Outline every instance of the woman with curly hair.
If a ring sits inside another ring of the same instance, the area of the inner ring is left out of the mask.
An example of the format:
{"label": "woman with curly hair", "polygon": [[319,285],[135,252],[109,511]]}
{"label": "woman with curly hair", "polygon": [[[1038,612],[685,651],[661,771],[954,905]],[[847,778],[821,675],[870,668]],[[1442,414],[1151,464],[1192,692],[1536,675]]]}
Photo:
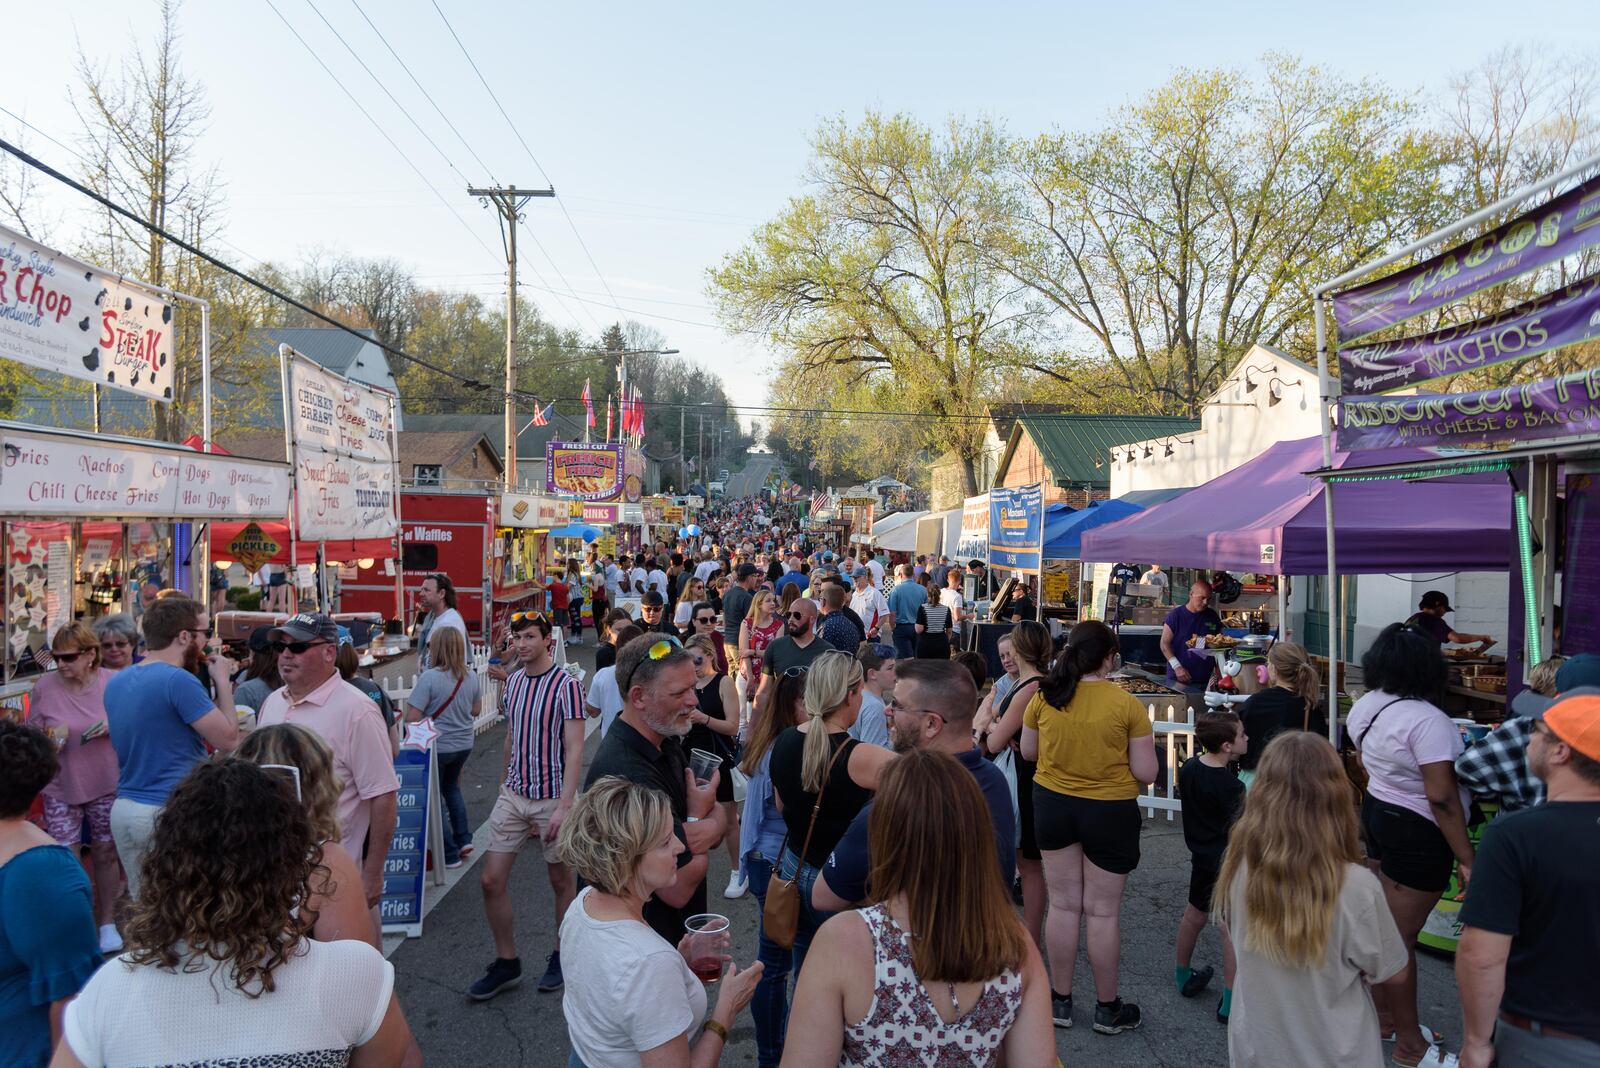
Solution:
{"label": "woman with curly hair", "polygon": [[398,1065],[411,1046],[410,1033],[393,991],[394,970],[375,948],[350,939],[324,943],[310,938],[314,921],[302,904],[333,891],[320,830],[287,779],[236,757],[200,764],[174,789],[156,824],[142,870],[142,891],[125,929],[126,952],[100,970],[68,1008],[55,1068],[112,1063],[210,1065],[261,1061],[367,1065]]}
{"label": "woman with curly hair", "polygon": [[0,1064],[37,1068],[46,1064],[60,1035],[62,1010],[99,964],[89,881],[75,854],[26,818],[36,798],[58,772],[56,748],[41,730],[0,717],[0,898],[6,905],[0,912]]}
{"label": "woman with curly hair", "polygon": [[[239,757],[283,777],[297,791],[323,850],[323,863],[329,872],[328,890],[314,893],[305,910],[312,920],[311,938],[325,942],[348,938],[363,941],[382,949],[368,909],[357,863],[341,845],[337,806],[343,786],[335,770],[332,751],[317,733],[297,724],[283,723],[262,728],[248,734],[236,752]],[[448,629],[434,636],[450,635],[459,643],[459,633]]]}

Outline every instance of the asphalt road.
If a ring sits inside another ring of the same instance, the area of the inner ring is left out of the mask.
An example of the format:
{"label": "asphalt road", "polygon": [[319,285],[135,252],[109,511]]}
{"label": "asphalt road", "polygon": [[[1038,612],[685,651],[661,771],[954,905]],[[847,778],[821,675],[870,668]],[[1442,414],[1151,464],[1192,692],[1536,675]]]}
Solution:
{"label": "asphalt road", "polygon": [[754,453],[749,455],[744,469],[731,475],[726,486],[726,495],[731,498],[747,497],[757,495],[764,485],[768,476],[777,466],[777,457],[769,453]]}
{"label": "asphalt road", "polygon": [[[556,929],[552,895],[537,846],[531,844],[518,859],[511,885],[524,978],[522,985],[484,1004],[469,1000],[464,992],[493,958],[475,862],[460,871],[461,877],[426,916],[423,936],[401,944],[392,954],[400,1001],[430,1065],[478,1064],[562,1068],[569,1050],[559,993],[541,994],[535,989]],[[1142,862],[1129,881],[1123,912],[1122,995],[1142,1006],[1144,1025],[1120,1036],[1097,1036],[1088,1025],[1088,1009],[1079,1009],[1079,1026],[1055,1032],[1062,1064],[1118,1068],[1198,1068],[1227,1065],[1226,1028],[1214,1020],[1217,998],[1212,992],[1187,1002],[1172,988],[1173,938],[1188,886],[1188,860],[1179,823],[1156,818],[1145,822]],[[1447,1048],[1460,1048],[1460,1017],[1451,964],[1446,958],[1419,957],[1421,1021],[1445,1033]],[[482,736],[464,772],[463,785],[473,826],[481,829],[496,796],[501,735],[499,728]],[[728,875],[727,853],[719,848],[710,865],[711,908],[731,917],[735,934],[734,956],[741,964],[754,959],[756,914],[753,895],[731,902],[720,897]],[[754,1065],[754,1037],[748,1013],[741,1015],[720,1064]],[[1220,975],[1220,949],[1213,929],[1203,934],[1195,964],[1216,964]],[[1092,991],[1086,961],[1079,960],[1074,989]],[[591,662],[592,645],[572,651],[586,665]],[[481,847],[471,859],[481,861]]]}

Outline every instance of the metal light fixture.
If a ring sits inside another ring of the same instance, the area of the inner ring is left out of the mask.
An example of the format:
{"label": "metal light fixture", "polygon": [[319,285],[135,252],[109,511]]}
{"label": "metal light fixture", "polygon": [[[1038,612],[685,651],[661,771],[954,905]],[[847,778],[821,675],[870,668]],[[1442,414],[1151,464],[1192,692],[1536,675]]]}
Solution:
{"label": "metal light fixture", "polygon": [[1171,458],[1174,454],[1174,448],[1172,443],[1169,440],[1164,446],[1164,456]]}
{"label": "metal light fixture", "polygon": [[1144,458],[1151,458],[1152,454],[1152,447],[1147,443],[1143,448],[1143,452],[1142,454]]}
{"label": "metal light fixture", "polygon": [[1127,462],[1131,464],[1135,461],[1135,457],[1133,452],[1130,448],[1126,455]]}

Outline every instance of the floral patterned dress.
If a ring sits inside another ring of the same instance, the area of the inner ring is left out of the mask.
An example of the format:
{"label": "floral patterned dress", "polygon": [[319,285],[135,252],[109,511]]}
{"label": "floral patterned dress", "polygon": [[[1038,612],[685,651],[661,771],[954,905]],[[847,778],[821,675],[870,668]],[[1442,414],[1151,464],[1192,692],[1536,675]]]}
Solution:
{"label": "floral patterned dress", "polygon": [[1000,1046],[1015,1021],[1021,1005],[1022,985],[1021,972],[1011,969],[986,982],[975,1004],[949,1025],[940,1018],[921,980],[915,974],[909,939],[881,904],[859,911],[874,940],[876,990],[867,1016],[859,1023],[845,1028],[840,1068],[988,1068],[996,1063]]}

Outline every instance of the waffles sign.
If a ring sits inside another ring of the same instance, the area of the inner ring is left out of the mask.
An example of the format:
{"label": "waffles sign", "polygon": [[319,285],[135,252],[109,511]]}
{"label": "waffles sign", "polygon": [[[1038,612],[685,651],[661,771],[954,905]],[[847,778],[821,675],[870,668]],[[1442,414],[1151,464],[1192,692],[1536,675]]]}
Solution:
{"label": "waffles sign", "polygon": [[165,299],[138,285],[40,245],[0,226],[0,357],[162,401],[172,400],[172,337],[174,309]]}

